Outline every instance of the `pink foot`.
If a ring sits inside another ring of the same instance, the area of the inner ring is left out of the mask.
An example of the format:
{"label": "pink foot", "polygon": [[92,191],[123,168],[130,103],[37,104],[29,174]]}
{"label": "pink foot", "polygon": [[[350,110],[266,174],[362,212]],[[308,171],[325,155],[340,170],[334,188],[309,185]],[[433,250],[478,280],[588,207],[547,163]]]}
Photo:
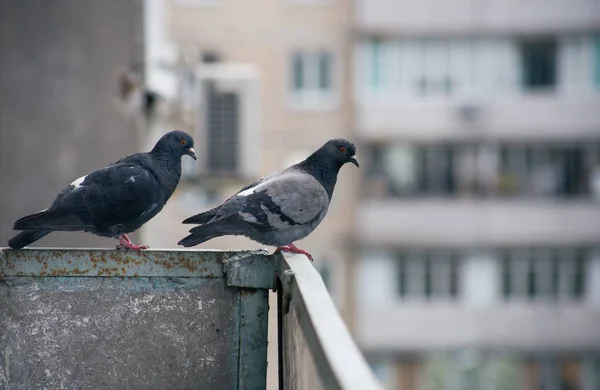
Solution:
{"label": "pink foot", "polygon": [[311,254],[306,251],[301,249],[297,247],[292,243],[289,244],[284,246],[281,246],[277,247],[277,251],[284,252],[294,253],[303,254],[312,262],[313,262],[313,258]]}
{"label": "pink foot", "polygon": [[115,248],[118,249],[126,249],[138,251],[145,249],[148,249],[148,246],[139,246],[132,243],[132,242],[126,234],[122,234],[119,238],[119,245]]}

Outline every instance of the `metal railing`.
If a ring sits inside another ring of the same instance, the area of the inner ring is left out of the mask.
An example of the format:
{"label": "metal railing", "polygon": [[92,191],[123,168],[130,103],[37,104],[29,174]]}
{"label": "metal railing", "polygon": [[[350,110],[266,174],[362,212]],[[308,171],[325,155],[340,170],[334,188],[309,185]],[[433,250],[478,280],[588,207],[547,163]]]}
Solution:
{"label": "metal railing", "polygon": [[278,277],[279,369],[280,389],[315,389],[374,390],[383,388],[374,376],[355,343],[335,307],[319,274],[303,255],[294,255],[284,254],[279,260],[277,269]]}

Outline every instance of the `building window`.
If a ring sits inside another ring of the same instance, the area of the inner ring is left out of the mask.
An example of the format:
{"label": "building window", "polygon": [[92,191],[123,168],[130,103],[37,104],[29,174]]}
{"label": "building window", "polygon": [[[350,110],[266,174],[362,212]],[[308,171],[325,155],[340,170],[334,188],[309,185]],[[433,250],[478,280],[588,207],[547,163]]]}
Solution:
{"label": "building window", "polygon": [[290,57],[289,72],[289,83],[290,99],[293,106],[316,108],[326,108],[335,102],[336,97],[334,83],[334,69],[335,69],[333,56],[330,52],[323,50],[318,51],[297,51],[292,53]]}
{"label": "building window", "polygon": [[595,37],[594,42],[594,75],[596,87],[600,90],[600,35]]}
{"label": "building window", "polygon": [[557,75],[557,44],[555,40],[545,40],[547,41],[523,42],[521,45],[521,56],[522,84],[524,88],[529,89],[547,88],[550,89],[556,87]]}
{"label": "building window", "polygon": [[517,144],[449,144],[427,145],[401,144],[373,144],[367,148],[365,163],[365,179],[368,185],[363,186],[364,196],[377,198],[423,196],[454,196],[541,197],[570,198],[594,195],[600,197],[600,144],[575,142],[568,144],[543,144],[539,145]]}
{"label": "building window", "polygon": [[501,147],[500,169],[500,177],[504,186],[501,190],[507,195],[524,195],[570,197],[589,194],[590,188],[591,170],[585,167],[593,167],[598,151],[593,148],[583,144],[533,146],[523,145],[506,145]]}
{"label": "building window", "polygon": [[454,299],[458,296],[459,288],[459,262],[455,255],[442,253],[424,253],[412,252],[410,253],[403,253],[398,256],[397,281],[397,291],[399,296],[403,299],[424,299],[428,300],[447,299]]}
{"label": "building window", "polygon": [[382,71],[381,66],[381,55],[382,47],[381,41],[376,39],[371,42],[370,49],[370,69],[369,74],[370,86],[374,89],[379,89],[381,82],[381,75]]}
{"label": "building window", "polygon": [[580,250],[543,250],[523,250],[506,252],[503,256],[502,263],[502,295],[507,300],[517,299],[549,301],[564,300],[579,300],[583,298],[585,287],[585,274],[586,262],[585,253]]}
{"label": "building window", "polygon": [[484,92],[492,93],[514,91],[519,84],[518,75],[518,62],[519,54],[517,46],[509,39],[408,39],[392,40],[372,39],[366,42],[364,49],[360,51],[361,74],[365,84],[367,96],[377,98],[383,96],[389,99],[397,97],[424,98],[435,98]]}

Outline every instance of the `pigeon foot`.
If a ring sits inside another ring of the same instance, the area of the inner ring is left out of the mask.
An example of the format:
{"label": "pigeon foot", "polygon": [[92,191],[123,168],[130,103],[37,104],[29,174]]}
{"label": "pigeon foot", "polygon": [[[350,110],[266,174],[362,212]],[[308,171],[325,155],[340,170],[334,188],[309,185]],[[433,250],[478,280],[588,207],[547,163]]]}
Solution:
{"label": "pigeon foot", "polygon": [[297,247],[292,243],[289,244],[284,246],[281,246],[277,247],[277,251],[283,252],[296,253],[305,255],[310,261],[311,262],[313,262],[313,258],[311,254],[304,250]]}
{"label": "pigeon foot", "polygon": [[140,246],[133,244],[133,243],[126,234],[122,234],[118,239],[119,241],[119,245],[117,245],[116,249],[122,249],[139,251],[141,250],[148,249],[148,246]]}

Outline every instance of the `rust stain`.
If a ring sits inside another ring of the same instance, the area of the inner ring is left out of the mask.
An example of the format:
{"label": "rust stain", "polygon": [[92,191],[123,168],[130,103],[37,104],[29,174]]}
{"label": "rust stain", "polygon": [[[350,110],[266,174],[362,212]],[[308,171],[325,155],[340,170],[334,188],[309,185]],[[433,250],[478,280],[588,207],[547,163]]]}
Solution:
{"label": "rust stain", "polygon": [[66,268],[61,268],[63,269],[53,269],[55,270],[51,271],[50,276],[64,276],[69,274],[69,273]]}
{"label": "rust stain", "polygon": [[85,269],[87,270],[81,270],[78,268],[74,268],[76,269],[73,269],[72,273],[76,275],[81,275],[89,273],[89,270]]}
{"label": "rust stain", "polygon": [[[214,278],[222,276],[213,267],[215,260],[221,264],[231,256],[231,251],[200,253],[173,252],[169,251],[149,253],[144,253],[110,250],[66,250],[54,249],[50,251],[28,251],[24,257],[38,264],[32,272],[31,276],[78,276],[83,275],[96,276],[134,276],[139,277],[139,272],[138,266],[156,266],[165,271],[180,270],[184,273],[196,274],[200,277]],[[12,259],[1,266],[0,273],[21,268],[17,262],[19,255],[15,255],[17,259]],[[75,268],[80,264],[79,259],[85,260],[83,268]]]}

